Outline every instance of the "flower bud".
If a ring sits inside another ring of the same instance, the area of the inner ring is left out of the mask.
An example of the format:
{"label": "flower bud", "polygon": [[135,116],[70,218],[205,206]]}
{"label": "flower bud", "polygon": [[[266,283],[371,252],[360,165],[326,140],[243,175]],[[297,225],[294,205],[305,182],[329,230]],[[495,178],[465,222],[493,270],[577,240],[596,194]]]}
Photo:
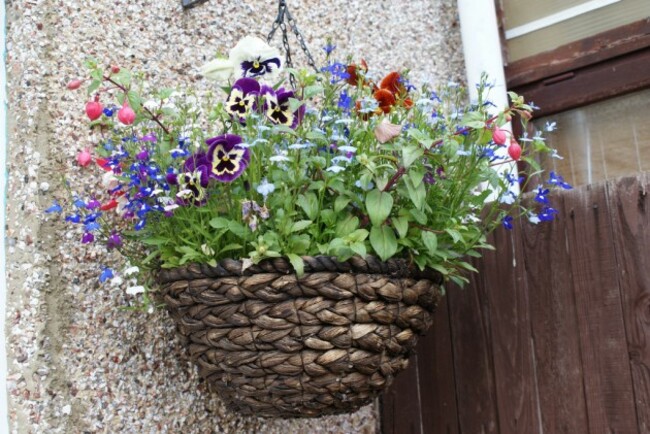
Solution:
{"label": "flower bud", "polygon": [[511,158],[516,161],[520,159],[522,152],[521,146],[517,142],[513,140],[508,148],[508,153]]}
{"label": "flower bud", "polygon": [[129,106],[127,101],[125,101],[121,109],[119,110],[117,115],[120,122],[126,125],[132,125],[135,120],[136,115],[132,108]]}
{"label": "flower bud", "polygon": [[91,121],[93,121],[99,118],[102,114],[103,108],[101,103],[97,101],[91,101],[86,104],[86,114]]}
{"label": "flower bud", "polygon": [[498,145],[505,145],[507,138],[506,131],[496,127],[493,131],[492,133],[493,141]]}
{"label": "flower bud", "polygon": [[67,83],[67,89],[70,90],[74,90],[78,89],[81,85],[82,84],[82,80],[78,79],[73,79]]}
{"label": "flower bud", "polygon": [[112,65],[111,68],[111,73],[112,73],[116,74],[120,72],[120,67],[116,65]]}
{"label": "flower bud", "polygon": [[88,149],[85,149],[77,154],[77,162],[83,167],[87,167],[85,166],[89,165],[92,160],[92,157]]}

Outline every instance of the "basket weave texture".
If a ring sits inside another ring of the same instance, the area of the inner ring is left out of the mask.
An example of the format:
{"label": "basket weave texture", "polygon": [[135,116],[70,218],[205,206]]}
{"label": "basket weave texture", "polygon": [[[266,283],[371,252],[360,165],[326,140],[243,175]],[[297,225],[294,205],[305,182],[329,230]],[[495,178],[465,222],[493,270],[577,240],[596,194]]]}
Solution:
{"label": "basket weave texture", "polygon": [[242,261],[224,260],[216,266],[194,265],[161,271],[158,276],[162,297],[177,325],[177,330],[191,357],[198,365],[200,374],[219,394],[230,409],[245,414],[274,417],[312,417],[353,411],[370,402],[391,383],[396,374],[406,368],[409,354],[416,344],[418,334],[425,332],[432,323],[431,316],[441,296],[441,275],[431,270],[419,271],[400,258],[383,262],[373,257],[354,257],[343,263],[329,257],[305,257],[305,274],[297,279],[289,262],[284,259],[267,260],[242,270]]}

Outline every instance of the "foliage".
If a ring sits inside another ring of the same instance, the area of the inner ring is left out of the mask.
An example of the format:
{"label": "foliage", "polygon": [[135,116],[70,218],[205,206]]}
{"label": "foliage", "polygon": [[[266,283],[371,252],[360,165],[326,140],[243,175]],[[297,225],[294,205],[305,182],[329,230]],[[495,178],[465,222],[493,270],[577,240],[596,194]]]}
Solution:
{"label": "foliage", "polygon": [[[90,59],[88,93],[96,97],[85,106],[92,125],[104,136],[91,153],[104,174],[101,190],[73,198],[66,220],[84,225],[83,242],[101,242],[119,250],[142,269],[181,266],[188,263],[213,263],[230,256],[254,263],[266,258],[286,256],[300,275],[303,255],[333,255],[344,261],[354,255],[375,255],[384,260],[394,257],[407,258],[421,268],[431,267],[456,283],[464,282],[463,271],[475,271],[465,258],[480,255],[479,249],[489,248],[485,235],[501,224],[511,228],[512,217],[526,216],[533,222],[552,219],[555,211],[548,203],[549,188],[571,188],[555,173],[545,187],[538,187],[536,209],[523,208],[518,191],[521,182],[541,173],[534,156],[541,152],[552,152],[540,137],[518,141],[505,129],[515,113],[526,123],[534,109],[519,96],[511,94],[511,105],[498,110],[489,101],[490,86],[486,77],[478,85],[479,100],[469,103],[465,89],[451,82],[436,90],[412,88],[406,73],[391,72],[379,81],[373,81],[366,65],[330,61],[328,51],[328,65],[319,72],[279,70],[279,58],[239,58],[224,77],[234,77],[212,98],[165,88],[145,97],[135,75],[115,67],[106,70]],[[285,80],[292,73],[297,88],[287,89],[284,81],[266,83],[266,72]],[[530,172],[520,178],[513,158],[526,162]],[[210,67],[223,76],[225,59]],[[89,164],[87,152],[78,162]]]}

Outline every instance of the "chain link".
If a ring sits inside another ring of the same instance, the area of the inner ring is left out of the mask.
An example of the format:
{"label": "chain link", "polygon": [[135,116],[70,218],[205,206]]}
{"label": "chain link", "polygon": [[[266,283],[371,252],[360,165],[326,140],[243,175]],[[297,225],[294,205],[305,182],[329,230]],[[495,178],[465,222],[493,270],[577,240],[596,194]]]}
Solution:
{"label": "chain link", "polygon": [[[289,42],[289,32],[287,28],[287,23],[298,41],[303,52],[307,58],[308,65],[317,72],[319,72],[314,59],[309,50],[302,34],[298,28],[295,20],[289,11],[285,0],[279,0],[278,14],[267,37],[267,42],[270,43],[279,27],[282,32],[282,41],[286,59],[285,63],[289,69],[293,67]],[[290,74],[290,80],[291,86],[295,89],[296,85],[294,76]]]}

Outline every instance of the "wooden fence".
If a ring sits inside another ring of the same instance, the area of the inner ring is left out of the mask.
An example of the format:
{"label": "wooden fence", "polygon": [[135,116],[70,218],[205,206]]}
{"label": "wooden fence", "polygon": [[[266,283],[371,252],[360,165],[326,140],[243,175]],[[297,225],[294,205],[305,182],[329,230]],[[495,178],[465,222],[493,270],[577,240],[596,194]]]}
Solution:
{"label": "wooden fence", "polygon": [[509,434],[650,433],[650,198],[650,175],[644,175],[567,191],[551,197],[560,217],[552,223],[532,225],[526,221],[518,222],[513,231],[499,230],[491,237],[497,252],[487,252],[482,260],[474,262],[480,272],[465,289],[450,288],[436,315],[433,328],[419,343],[408,370],[400,375],[382,398],[382,434],[504,433]]}

